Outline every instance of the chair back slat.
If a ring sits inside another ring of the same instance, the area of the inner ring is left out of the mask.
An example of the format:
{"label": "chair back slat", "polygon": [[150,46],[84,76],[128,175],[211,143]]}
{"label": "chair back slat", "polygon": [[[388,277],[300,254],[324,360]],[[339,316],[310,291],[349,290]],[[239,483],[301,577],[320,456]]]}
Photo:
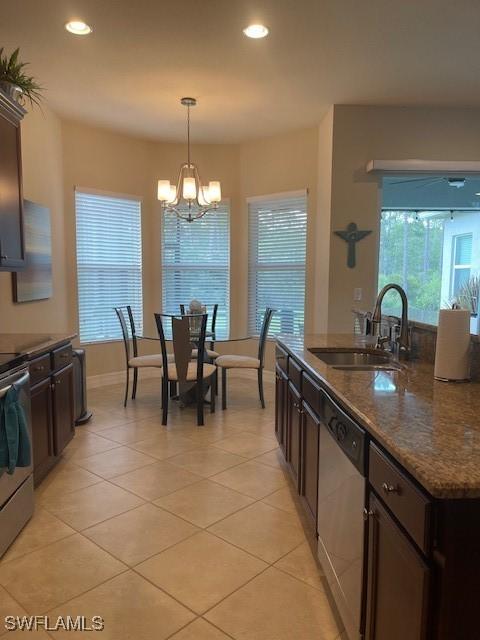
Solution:
{"label": "chair back slat", "polygon": [[263,367],[265,352],[266,341],[268,336],[268,333],[272,317],[275,310],[271,308],[267,307],[265,311],[261,329],[259,339],[258,359],[260,360],[260,366]]}
{"label": "chair back slat", "polygon": [[192,353],[192,346],[190,333],[189,316],[184,316],[182,317],[172,317],[172,328],[173,348],[177,373],[179,382],[184,382],[187,378],[188,366],[190,362]]}
{"label": "chair back slat", "polygon": [[162,314],[155,313],[154,315],[158,333],[160,342],[161,353],[162,357],[162,363],[163,373],[168,372],[168,362],[165,333],[163,325],[163,319]]}
{"label": "chair back slat", "polygon": [[122,307],[116,307],[114,309],[119,321],[121,328],[124,345],[127,364],[127,366],[131,356],[130,353],[130,340],[127,325]]}
{"label": "chair back slat", "polygon": [[126,306],[130,327],[130,333],[132,342],[133,350],[133,354],[136,358],[138,355],[137,336],[136,331],[134,318],[132,308],[129,304]]}
{"label": "chair back slat", "polygon": [[[188,366],[191,361],[193,343],[198,343],[197,370],[197,381],[203,380],[203,367],[205,356],[205,346],[206,326],[208,315],[206,314],[183,315],[161,314],[155,313],[155,319],[160,340],[163,366],[163,371],[167,373],[168,380],[168,366],[164,323],[170,323],[172,332],[173,349],[178,380],[181,386],[187,384],[187,378]],[[196,319],[199,323],[199,330],[192,334],[191,320]],[[191,380],[188,384],[190,386],[193,384]]]}

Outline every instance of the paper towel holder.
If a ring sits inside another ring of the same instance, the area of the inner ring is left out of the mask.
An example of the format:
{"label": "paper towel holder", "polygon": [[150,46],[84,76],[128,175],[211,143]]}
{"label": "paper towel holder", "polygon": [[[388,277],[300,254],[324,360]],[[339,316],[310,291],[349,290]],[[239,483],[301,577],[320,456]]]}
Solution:
{"label": "paper towel holder", "polygon": [[[453,377],[451,378],[434,374],[434,379],[441,382],[460,383],[465,383],[471,381],[471,353],[469,353],[468,358],[467,366],[468,370],[468,375],[465,377]],[[454,300],[450,308],[451,311],[464,311],[465,314],[467,310],[463,310],[459,304]],[[439,317],[439,325],[437,329],[437,342],[439,337],[441,321]],[[435,370],[436,368],[436,361],[437,357],[438,341],[437,344],[435,358]],[[464,338],[470,341],[470,334],[468,331],[468,339],[466,334]],[[467,348],[467,352],[471,350]],[[449,313],[446,310],[445,313]]]}

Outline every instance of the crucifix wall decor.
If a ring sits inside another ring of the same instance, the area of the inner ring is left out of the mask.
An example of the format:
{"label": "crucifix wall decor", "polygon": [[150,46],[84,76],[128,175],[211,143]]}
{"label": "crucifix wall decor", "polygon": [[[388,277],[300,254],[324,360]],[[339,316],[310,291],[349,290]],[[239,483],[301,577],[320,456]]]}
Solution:
{"label": "crucifix wall decor", "polygon": [[356,265],[356,243],[371,233],[371,230],[358,230],[357,224],[351,221],[346,228],[346,230],[340,231],[334,231],[335,234],[347,242],[348,246],[347,261],[347,266],[353,269]]}

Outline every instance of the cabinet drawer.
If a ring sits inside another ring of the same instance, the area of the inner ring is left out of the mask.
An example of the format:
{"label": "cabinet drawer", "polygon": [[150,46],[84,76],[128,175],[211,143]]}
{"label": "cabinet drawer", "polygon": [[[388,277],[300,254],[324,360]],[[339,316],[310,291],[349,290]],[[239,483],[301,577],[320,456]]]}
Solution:
{"label": "cabinet drawer", "polygon": [[374,489],[423,552],[428,553],[428,535],[430,519],[430,511],[431,503],[427,495],[417,488],[411,480],[373,444],[370,444],[369,482]]}
{"label": "cabinet drawer", "polygon": [[309,406],[317,415],[317,417],[321,417],[322,413],[322,396],[321,391],[319,386],[311,377],[304,373],[303,372],[302,387],[303,397],[306,402]]}
{"label": "cabinet drawer", "polygon": [[289,358],[288,363],[288,376],[290,380],[299,392],[301,388],[302,368],[291,358]]}
{"label": "cabinet drawer", "polygon": [[32,360],[29,365],[30,383],[32,386],[37,383],[48,377],[50,374],[51,369],[50,354],[48,353]]}
{"label": "cabinet drawer", "polygon": [[54,371],[56,371],[66,366],[72,362],[73,357],[72,352],[72,348],[71,344],[69,344],[52,351],[52,367]]}
{"label": "cabinet drawer", "polygon": [[280,347],[281,346],[276,345],[275,354],[276,358],[276,362],[278,366],[284,373],[288,373],[288,356],[287,352]]}

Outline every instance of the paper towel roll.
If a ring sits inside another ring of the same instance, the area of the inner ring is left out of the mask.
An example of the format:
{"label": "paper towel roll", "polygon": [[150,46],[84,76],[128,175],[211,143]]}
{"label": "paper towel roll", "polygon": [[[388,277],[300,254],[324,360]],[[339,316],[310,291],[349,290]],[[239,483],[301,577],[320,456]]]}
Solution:
{"label": "paper towel roll", "polygon": [[463,309],[442,309],[439,313],[439,320],[436,347],[434,375],[436,379],[450,381],[468,380],[470,376],[470,364],[469,360],[470,346],[470,311]]}

